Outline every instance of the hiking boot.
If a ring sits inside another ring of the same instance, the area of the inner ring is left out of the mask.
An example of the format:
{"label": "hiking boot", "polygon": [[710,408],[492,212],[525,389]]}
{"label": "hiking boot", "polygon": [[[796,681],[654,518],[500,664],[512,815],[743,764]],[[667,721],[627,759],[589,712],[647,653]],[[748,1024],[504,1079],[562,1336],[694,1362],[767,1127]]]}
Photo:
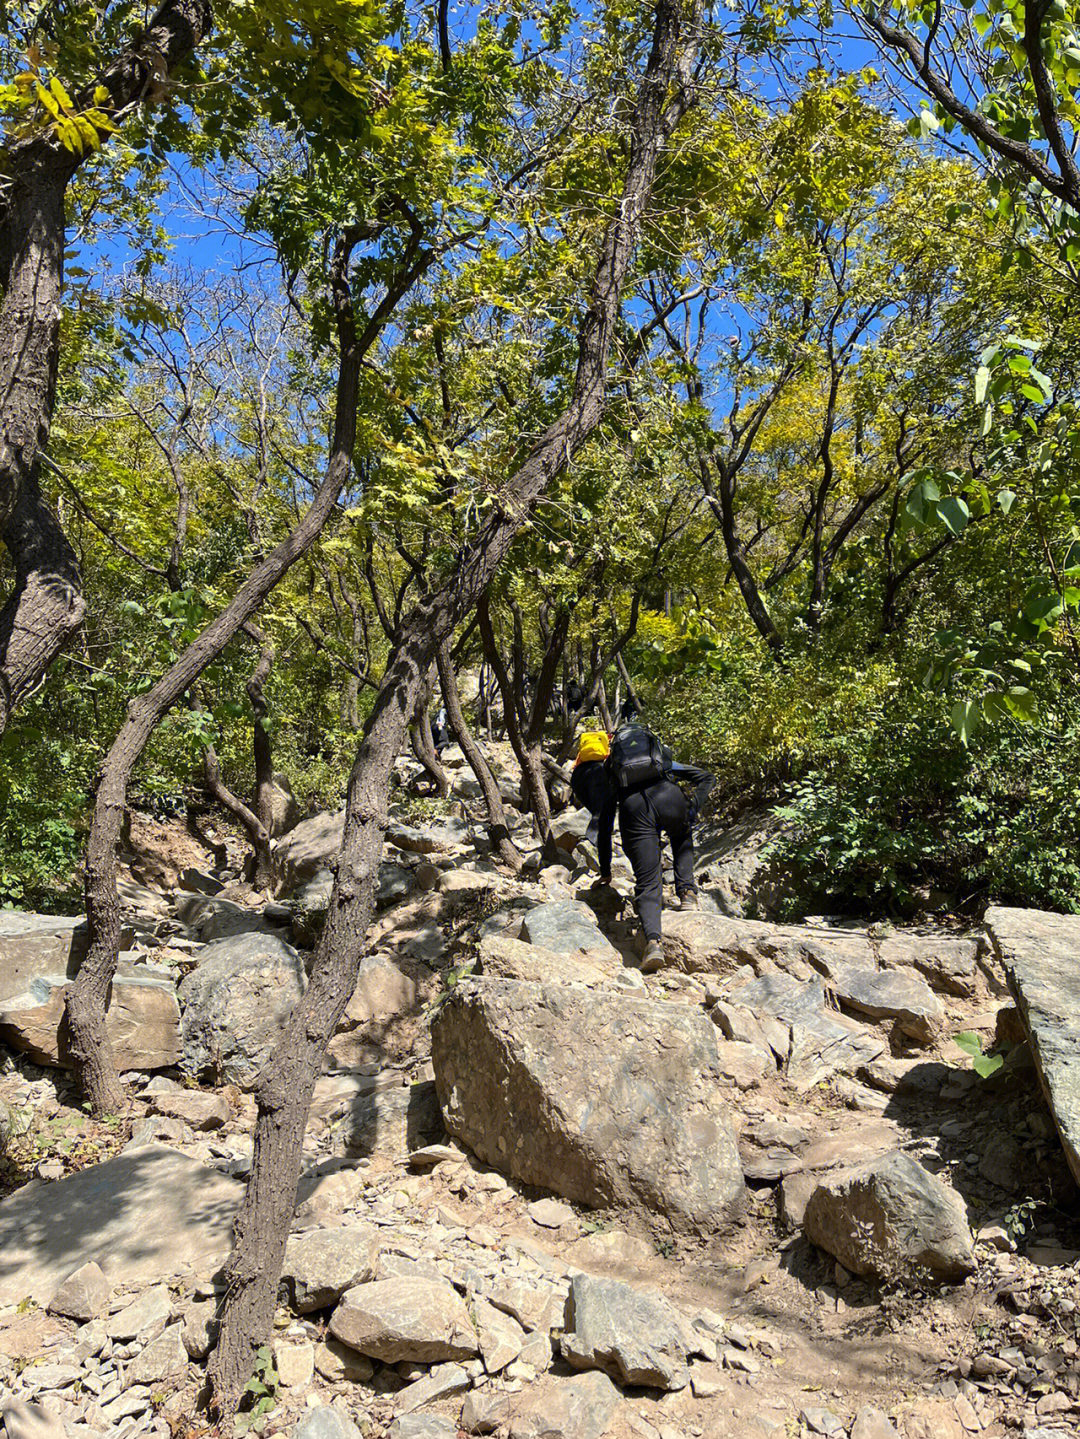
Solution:
{"label": "hiking boot", "polygon": [[698,895],[696,890],[694,891],[687,891],[678,897],[676,907],[679,911],[696,911],[700,908]]}
{"label": "hiking boot", "polygon": [[641,967],[641,972],[647,974],[655,972],[664,967],[665,961],[664,952],[660,941],[654,939],[647,942],[642,958]]}

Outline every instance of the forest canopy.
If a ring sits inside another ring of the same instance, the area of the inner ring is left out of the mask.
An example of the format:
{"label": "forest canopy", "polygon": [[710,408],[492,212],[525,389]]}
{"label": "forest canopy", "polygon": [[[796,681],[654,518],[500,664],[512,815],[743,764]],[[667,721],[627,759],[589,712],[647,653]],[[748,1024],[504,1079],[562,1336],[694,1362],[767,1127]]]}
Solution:
{"label": "forest canopy", "polygon": [[[232,801],[253,816],[261,766],[287,778],[303,807],[339,807],[357,743],[410,608],[439,587],[498,513],[504,480],[524,462],[573,394],[598,243],[618,203],[630,153],[627,125],[652,14],[633,5],[424,7],[336,0],[296,7],[164,4],[144,36],[132,6],[9,5],[3,18],[5,427],[1,438],[4,735],[0,745],[0,904],[76,911],[98,770],[126,717],[299,524],[341,443],[342,354],[355,349],[347,471],[318,531],[151,727],[131,778],[131,799],[146,808]],[[537,675],[547,659],[564,687],[581,683],[597,719],[626,681],[668,743],[716,771],[721,813],[779,801],[789,821],[778,854],[799,878],[800,906],[910,913],[938,889],[962,906],[998,899],[1080,909],[1076,618],[1080,594],[1076,460],[1078,199],[1073,130],[1080,65],[1074,7],[994,2],[963,7],[739,5],[700,16],[694,97],[666,139],[614,321],[601,415],[532,501],[484,592],[488,630],[512,675]],[[463,615],[452,638],[459,672],[485,663],[481,630]],[[341,286],[348,288],[353,338],[341,341]]]}

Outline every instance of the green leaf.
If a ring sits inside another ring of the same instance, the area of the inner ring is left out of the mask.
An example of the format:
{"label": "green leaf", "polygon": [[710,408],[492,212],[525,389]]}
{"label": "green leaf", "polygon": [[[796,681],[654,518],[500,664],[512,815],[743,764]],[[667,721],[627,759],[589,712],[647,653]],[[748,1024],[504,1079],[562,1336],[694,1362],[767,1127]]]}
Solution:
{"label": "green leaf", "polygon": [[962,744],[966,749],[971,738],[977,730],[981,717],[979,701],[974,700],[966,700],[955,703],[950,712],[950,719],[952,727],[958,736]]}
{"label": "green leaf", "polygon": [[987,389],[991,376],[991,372],[985,364],[981,364],[976,371],[975,380],[975,400],[977,405],[982,405],[986,398]]}
{"label": "green leaf", "polygon": [[997,502],[1004,515],[1008,515],[1012,509],[1016,501],[1017,497],[1016,493],[1011,490],[1006,488],[998,492],[997,498]]}
{"label": "green leaf", "polygon": [[971,516],[969,507],[963,499],[957,496],[951,496],[939,502],[937,508],[939,517],[946,528],[954,536],[959,537],[967,526]]}

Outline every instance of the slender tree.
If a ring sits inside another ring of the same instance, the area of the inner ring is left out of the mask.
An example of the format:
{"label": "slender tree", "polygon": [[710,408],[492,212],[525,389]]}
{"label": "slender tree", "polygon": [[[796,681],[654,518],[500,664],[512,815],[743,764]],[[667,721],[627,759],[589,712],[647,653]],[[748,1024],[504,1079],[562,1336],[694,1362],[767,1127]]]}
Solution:
{"label": "slender tree", "polygon": [[496,494],[490,515],[451,573],[432,586],[402,622],[350,775],[343,832],[328,917],[305,992],[286,1025],[255,1087],[258,1110],[251,1177],[239,1212],[220,1313],[220,1336],[208,1369],[215,1407],[220,1414],[232,1412],[252,1370],[256,1349],[269,1332],[286,1239],[294,1209],[308,1110],[327,1044],[354,989],[364,941],[374,912],[377,878],[387,818],[387,799],[392,765],[405,740],[418,695],[439,650],[484,591],[540,495],[582,447],[600,421],[605,403],[608,361],[628,272],[652,192],[659,155],[691,101],[700,15],[677,0],[658,0],[650,52],[627,129],[629,154],[624,183],[602,237],[591,290],[580,327],[576,371],[568,402]]}

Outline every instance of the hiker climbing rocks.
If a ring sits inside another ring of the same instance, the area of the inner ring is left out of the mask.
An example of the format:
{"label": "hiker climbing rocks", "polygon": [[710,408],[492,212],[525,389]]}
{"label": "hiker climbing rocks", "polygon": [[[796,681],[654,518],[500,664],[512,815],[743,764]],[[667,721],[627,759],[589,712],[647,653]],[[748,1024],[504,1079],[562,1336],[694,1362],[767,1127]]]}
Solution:
{"label": "hiker climbing rocks", "polygon": [[[601,881],[611,882],[611,832],[617,811],[622,845],[635,875],[635,904],[646,940],[641,969],[647,973],[661,967],[662,838],[666,835],[672,847],[678,908],[695,909],[698,903],[694,871],[693,822],[715,779],[702,768],[675,763],[670,752],[651,731],[638,723],[621,726],[610,739],[602,732],[583,735],[572,779],[574,794],[593,816],[586,840],[595,828]],[[680,779],[694,787],[689,800],[675,781]]]}

